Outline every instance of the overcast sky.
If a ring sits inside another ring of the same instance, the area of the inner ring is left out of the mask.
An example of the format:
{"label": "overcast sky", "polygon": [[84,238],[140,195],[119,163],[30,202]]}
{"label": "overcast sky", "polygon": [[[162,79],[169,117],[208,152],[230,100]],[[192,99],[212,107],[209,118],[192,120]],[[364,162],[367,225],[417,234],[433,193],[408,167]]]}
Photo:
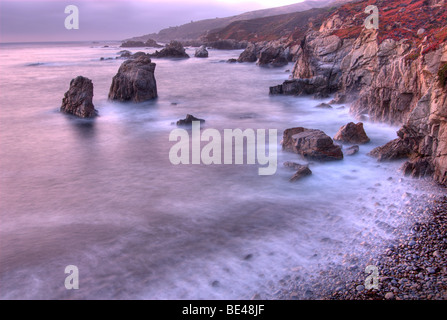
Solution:
{"label": "overcast sky", "polygon": [[[175,0],[71,0],[26,0],[0,0],[0,42],[57,41],[110,40],[120,40],[131,37],[159,31],[161,29],[203,19],[230,16],[249,11],[301,2],[303,0],[191,0],[187,1]],[[67,30],[64,25],[65,18],[69,15],[64,12],[67,5],[76,5],[79,10],[79,30]]]}

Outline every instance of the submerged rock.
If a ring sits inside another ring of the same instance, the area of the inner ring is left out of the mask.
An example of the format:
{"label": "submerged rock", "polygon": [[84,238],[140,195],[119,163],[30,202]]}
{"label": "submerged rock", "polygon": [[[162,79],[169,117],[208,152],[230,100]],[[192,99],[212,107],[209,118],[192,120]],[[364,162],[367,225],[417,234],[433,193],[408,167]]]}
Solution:
{"label": "submerged rock", "polygon": [[334,144],[333,140],[322,131],[314,129],[308,129],[299,127],[285,130],[282,144],[284,150],[290,151],[299,154],[308,159],[319,161],[343,160],[343,153],[340,146]]}
{"label": "submerged rock", "polygon": [[344,151],[344,154],[350,156],[357,154],[359,152],[360,148],[358,145],[354,145],[348,148]]}
{"label": "submerged rock", "polygon": [[315,108],[328,109],[332,109],[334,108],[330,105],[325,103],[321,103],[316,106],[315,107]]}
{"label": "submerged rock", "polygon": [[82,76],[78,76],[70,82],[70,86],[69,90],[65,93],[60,111],[64,113],[71,114],[83,118],[89,118],[93,117],[97,115],[97,110],[95,110],[92,100],[93,98],[93,84],[91,80],[87,78]]}
{"label": "submerged rock", "polygon": [[370,140],[365,131],[362,122],[356,124],[351,122],[346,125],[340,128],[339,132],[334,136],[334,140],[344,142],[342,143],[364,144],[370,142]]}
{"label": "submerged rock", "polygon": [[284,165],[286,167],[297,171],[296,172],[291,178],[290,181],[293,182],[297,181],[304,177],[311,175],[312,175],[312,171],[310,170],[308,165],[303,165],[293,162],[285,162]]}
{"label": "submerged rock", "polygon": [[195,57],[202,58],[206,58],[210,55],[209,54],[208,50],[207,50],[205,45],[203,45],[195,51]]}
{"label": "submerged rock", "polygon": [[156,64],[151,62],[149,55],[145,54],[135,59],[128,60],[123,62],[113,79],[109,94],[109,99],[123,102],[130,101],[137,103],[153,99],[157,97],[157,87],[155,77],[154,75]]}
{"label": "submerged rock", "polygon": [[204,123],[205,121],[204,119],[200,119],[195,117],[192,115],[188,114],[185,119],[182,119],[176,122],[177,126],[186,126],[191,125],[193,121],[199,121],[200,123]]}

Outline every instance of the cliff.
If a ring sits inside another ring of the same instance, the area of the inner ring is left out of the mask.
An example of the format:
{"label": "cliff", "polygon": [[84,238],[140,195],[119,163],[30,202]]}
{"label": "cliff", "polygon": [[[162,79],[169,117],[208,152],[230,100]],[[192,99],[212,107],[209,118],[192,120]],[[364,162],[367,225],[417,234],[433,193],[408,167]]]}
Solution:
{"label": "cliff", "polygon": [[[445,0],[417,0],[373,1],[369,0],[345,5],[339,8],[323,21],[319,29],[315,30],[315,24],[308,29],[297,51],[293,79],[270,89],[271,94],[313,94],[320,97],[335,93],[335,103],[352,102],[351,111],[357,117],[367,117],[372,121],[378,121],[402,126],[397,143],[407,149],[403,153],[410,158],[403,168],[405,172],[414,176],[432,175],[440,183],[447,184],[447,90],[446,86],[447,60],[447,13]],[[380,9],[379,30],[368,30],[362,26],[368,14],[363,12],[368,5],[375,5]]]}

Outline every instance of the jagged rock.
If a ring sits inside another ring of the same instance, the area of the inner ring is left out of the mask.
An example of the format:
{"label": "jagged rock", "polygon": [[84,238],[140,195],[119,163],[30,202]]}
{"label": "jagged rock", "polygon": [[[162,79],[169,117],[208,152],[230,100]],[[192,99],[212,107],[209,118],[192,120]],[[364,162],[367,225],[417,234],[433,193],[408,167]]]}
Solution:
{"label": "jagged rock", "polygon": [[358,145],[354,145],[350,147],[349,147],[344,151],[344,155],[350,156],[354,155],[358,153],[360,149]]}
{"label": "jagged rock", "polygon": [[385,161],[402,159],[407,158],[413,153],[407,142],[399,138],[389,142],[383,146],[378,147],[372,150],[369,155],[379,159],[379,161]]}
{"label": "jagged rock", "polygon": [[259,50],[258,46],[256,44],[250,43],[249,43],[245,50],[242,52],[237,60],[239,62],[255,62],[258,60]]}
{"label": "jagged rock", "polygon": [[182,42],[176,41],[171,41],[165,48],[160,51],[156,51],[155,53],[150,55],[151,57],[160,58],[190,58],[188,54],[186,53],[185,49],[181,43]]}
{"label": "jagged rock", "polygon": [[370,142],[370,140],[365,131],[362,122],[356,124],[352,122],[344,126],[342,126],[334,137],[334,140],[344,142],[342,143],[364,144]]}
{"label": "jagged rock", "polygon": [[284,150],[293,152],[299,154],[304,157],[311,160],[321,161],[342,160],[343,158],[343,153],[340,146],[334,144],[333,140],[323,132],[320,130],[298,127],[285,130],[282,145]]}
{"label": "jagged rock", "polygon": [[208,50],[207,50],[205,45],[203,45],[195,51],[195,57],[202,58],[206,58],[210,55],[209,54]]}
{"label": "jagged rock", "polygon": [[94,117],[98,114],[94,107],[92,100],[93,98],[93,84],[91,80],[87,78],[82,76],[78,76],[70,82],[70,86],[69,90],[65,93],[60,111],[64,113],[71,114],[83,118],[89,118]]}
{"label": "jagged rock", "polygon": [[307,165],[300,165],[295,174],[292,176],[290,180],[291,182],[295,182],[307,176],[312,175],[312,172]]}
{"label": "jagged rock", "polygon": [[204,123],[205,121],[204,119],[200,119],[195,117],[192,115],[188,114],[185,119],[182,119],[176,122],[177,126],[187,126],[192,125],[192,122],[195,121],[199,121],[200,123]]}
{"label": "jagged rock", "polygon": [[333,109],[331,105],[324,103],[320,103],[322,104],[317,104],[319,105],[315,106],[315,108],[328,109]]}
{"label": "jagged rock", "polygon": [[153,99],[157,97],[157,87],[155,77],[154,75],[156,64],[151,62],[150,56],[146,54],[140,56],[136,59],[131,59],[123,62],[113,79],[109,94],[109,99],[123,102],[130,101],[137,103]]}

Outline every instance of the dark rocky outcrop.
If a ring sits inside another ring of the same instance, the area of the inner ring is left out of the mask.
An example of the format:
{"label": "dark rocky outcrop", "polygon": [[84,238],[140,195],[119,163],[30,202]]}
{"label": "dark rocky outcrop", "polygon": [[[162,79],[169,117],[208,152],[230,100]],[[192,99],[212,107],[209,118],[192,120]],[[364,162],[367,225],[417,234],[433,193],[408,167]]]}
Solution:
{"label": "dark rocky outcrop", "polygon": [[205,45],[203,45],[195,51],[195,57],[202,58],[206,58],[210,55],[209,54],[208,50],[207,50]]}
{"label": "dark rocky outcrop", "polygon": [[341,127],[340,129],[334,137],[334,141],[340,141],[344,143],[359,144],[364,144],[370,142],[370,140],[365,131],[362,122],[356,124],[351,122],[346,125]]}
{"label": "dark rocky outcrop", "polygon": [[146,48],[147,47],[158,48],[164,47],[162,45],[158,44],[155,40],[151,39],[148,39],[145,43]]}
{"label": "dark rocky outcrop", "polygon": [[188,114],[185,119],[182,119],[176,122],[177,126],[191,126],[193,121],[199,121],[200,123],[204,123],[205,121],[204,119],[200,119],[195,117],[192,115]]}
{"label": "dark rocky outcrop", "polygon": [[153,99],[157,97],[157,87],[155,77],[154,75],[156,64],[151,62],[149,55],[145,54],[144,55],[140,55],[135,59],[131,59],[123,62],[113,79],[109,94],[109,99],[124,102],[129,101],[137,103]]}
{"label": "dark rocky outcrop", "polygon": [[285,162],[284,165],[286,167],[296,171],[296,173],[291,177],[290,181],[293,182],[297,181],[307,176],[312,175],[312,171],[310,170],[308,165],[303,165],[293,162]]}
{"label": "dark rocky outcrop", "polygon": [[160,51],[156,51],[155,53],[150,55],[151,57],[158,58],[190,58],[188,54],[186,52],[181,42],[177,41],[171,41],[165,48]]}
{"label": "dark rocky outcrop", "polygon": [[284,150],[296,153],[310,160],[322,161],[343,160],[343,153],[340,146],[334,144],[333,140],[322,131],[320,130],[298,127],[285,130],[283,137],[282,146]]}
{"label": "dark rocky outcrop", "polygon": [[83,118],[89,118],[94,117],[98,114],[94,107],[92,100],[93,98],[93,84],[91,80],[87,78],[82,76],[78,76],[70,82],[70,86],[69,90],[65,93],[60,111],[64,113],[71,114]]}
{"label": "dark rocky outcrop", "polygon": [[412,153],[411,149],[407,143],[407,142],[401,139],[396,139],[389,142],[383,146],[378,147],[371,151],[368,155],[375,157],[380,161],[386,161],[404,159],[409,157]]}
{"label": "dark rocky outcrop", "polygon": [[220,40],[209,42],[208,45],[209,46],[215,49],[224,50],[235,50],[244,49],[247,47],[248,43],[247,41],[238,41],[231,39],[222,39],[224,40]]}
{"label": "dark rocky outcrop", "polygon": [[237,59],[231,58],[226,61],[228,63],[237,63],[238,62]]}

